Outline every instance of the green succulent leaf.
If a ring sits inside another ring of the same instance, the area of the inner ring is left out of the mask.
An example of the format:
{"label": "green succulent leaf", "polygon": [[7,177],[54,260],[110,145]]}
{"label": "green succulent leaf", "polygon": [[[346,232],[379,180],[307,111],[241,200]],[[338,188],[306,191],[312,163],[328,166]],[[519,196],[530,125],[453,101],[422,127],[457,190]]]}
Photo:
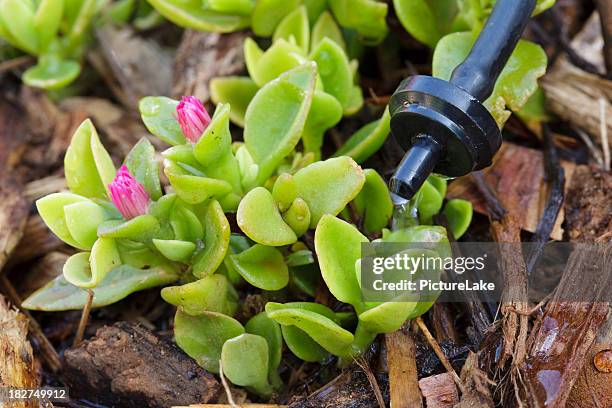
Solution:
{"label": "green succulent leaf", "polygon": [[[509,110],[519,111],[527,102],[531,95],[535,93],[538,87],[537,80],[546,73],[547,58],[543,49],[539,45],[521,39],[496,83],[493,93],[484,103],[498,123],[501,129],[511,114]],[[459,65],[467,56],[475,40],[473,33],[469,32],[461,32],[448,35],[441,39],[434,53],[433,63],[432,67],[434,76],[445,80],[449,79],[455,67]]]}
{"label": "green succulent leaf", "polygon": [[273,186],[272,193],[273,197],[277,204],[280,211],[283,212],[287,211],[297,197],[297,187],[293,179],[293,176],[288,173],[281,173],[277,178]]}
{"label": "green succulent leaf", "polygon": [[214,274],[192,282],[179,286],[171,286],[162,289],[161,294],[162,298],[167,302],[181,308],[181,311],[192,316],[197,316],[207,312],[216,312],[231,316],[237,311],[237,299],[238,295],[225,276],[217,274]]}
{"label": "green succulent leaf", "polygon": [[239,205],[236,217],[238,225],[245,234],[254,241],[263,245],[276,246],[281,246],[290,244],[296,242],[297,236],[291,227],[283,220],[273,196],[268,190],[262,187],[257,187],[249,192],[242,200]]}
{"label": "green succulent leaf", "polygon": [[308,18],[308,13],[306,7],[302,5],[291,12],[279,23],[274,32],[273,41],[277,41],[279,39],[283,39],[287,41],[295,41],[296,45],[301,48],[304,53],[307,53],[310,47],[310,26]]}
{"label": "green succulent leaf", "polygon": [[140,100],[139,105],[139,109],[142,120],[149,132],[170,145],[179,145],[187,143],[176,117],[176,110],[178,102],[170,98],[164,97],[157,97],[149,96]]}
{"label": "green succulent leaf", "polygon": [[433,2],[425,0],[394,0],[393,2],[396,13],[401,23],[408,32],[416,39],[434,49],[440,39],[451,30],[451,26],[459,10],[456,0],[438,0]]}
{"label": "green succulent leaf", "polygon": [[250,284],[260,289],[273,291],[282,289],[288,284],[289,278],[288,269],[281,252],[275,248],[259,244],[255,244],[254,246],[238,254],[229,255],[229,261],[233,268]]}
{"label": "green succulent leaf", "polygon": [[[148,0],[151,5],[165,18],[180,26],[196,30],[210,32],[219,32],[223,33],[236,31],[248,26],[249,22],[248,17],[230,13],[226,13],[204,8],[201,0]],[[228,4],[228,2],[216,0],[217,8],[218,10],[220,3]]]}
{"label": "green succulent leaf", "polygon": [[228,250],[231,230],[230,226],[221,206],[218,202],[214,200],[204,206],[200,218],[204,227],[203,249],[199,250],[194,256],[192,264],[193,268],[192,272],[196,277],[201,278],[212,274],[221,264]]}
{"label": "green succulent leaf", "polygon": [[109,238],[99,238],[92,247],[91,253],[86,252],[73,255],[66,262],[63,269],[63,275],[68,282],[76,286],[84,288],[92,288],[97,286],[110,272],[121,264],[121,259],[115,241]]}
{"label": "green succulent leaf", "polygon": [[364,227],[367,232],[378,232],[387,226],[392,215],[394,208],[387,185],[381,176],[373,169],[364,169],[365,179],[365,183],[361,191],[354,201],[357,212],[364,218]]}
{"label": "green succulent leaf", "polygon": [[445,206],[443,212],[448,221],[449,227],[455,239],[459,239],[467,230],[472,220],[473,210],[471,202],[460,199],[454,199],[448,201]]}
{"label": "green succulent leaf", "polygon": [[213,178],[187,174],[177,174],[171,167],[166,167],[164,171],[178,196],[187,203],[192,204],[199,204],[214,198],[220,199],[232,192],[232,185],[226,181]]}
{"label": "green succulent leaf", "polygon": [[282,325],[295,326],[305,332],[316,342],[326,350],[335,355],[344,356],[350,355],[351,350],[350,347],[354,339],[352,334],[340,326],[331,319],[323,315],[304,308],[298,308],[271,302],[266,303],[266,310],[268,317],[276,321]]}
{"label": "green succulent leaf", "polygon": [[337,124],[342,119],[343,111],[343,107],[334,96],[322,91],[315,91],[313,97],[312,106],[308,116],[302,136],[305,152],[314,152],[316,160],[320,158],[324,135],[327,130]]}
{"label": "green succulent leaf", "polygon": [[[95,308],[106,306],[117,302],[134,292],[158,286],[166,285],[178,279],[177,271],[168,267],[155,267],[147,269],[138,269],[127,265],[123,265],[111,270],[98,285],[92,289],[94,295],[92,305]],[[51,311],[81,310],[87,302],[88,295],[87,291],[69,283],[64,276],[60,275],[52,281],[36,291],[22,303],[23,307],[30,310]]]}
{"label": "green succulent leaf", "polygon": [[247,16],[251,13],[254,7],[255,1],[253,0],[206,0],[206,4],[211,10],[223,13],[233,14],[237,14]]}
{"label": "green succulent leaf", "polygon": [[248,333],[244,333],[226,341],[223,345],[221,355],[221,360],[224,375],[234,384],[250,388],[254,392],[263,397],[269,397],[272,392],[272,388],[268,381],[269,361],[268,343],[264,337],[257,335]]}
{"label": "green succulent leaf", "polygon": [[78,242],[81,247],[91,249],[97,239],[97,229],[99,224],[105,221],[109,218],[108,214],[103,208],[92,201],[82,201],[64,206],[64,217],[66,225],[72,238]]}
{"label": "green succulent leaf", "polygon": [[36,55],[39,50],[39,37],[38,39],[35,23],[35,11],[33,5],[21,0],[3,0],[0,4],[0,13],[3,25],[6,31],[10,34],[15,46],[30,54]]}
{"label": "green succulent leaf", "polygon": [[65,60],[53,55],[47,55],[40,57],[36,65],[26,70],[22,76],[23,82],[30,86],[50,90],[56,90],[62,88],[71,83],[77,78],[81,71],[79,63],[73,60]]}
{"label": "green succulent leaf", "polygon": [[353,84],[353,79],[347,56],[341,46],[331,39],[325,37],[317,45],[310,54],[310,59],[317,63],[318,72],[322,81],[325,92],[331,94],[339,101],[343,108],[348,106],[351,95]]}
{"label": "green succulent leaf", "polygon": [[444,198],[432,183],[426,180],[422,187],[419,189],[418,196],[419,197],[417,206],[420,223],[431,225],[433,222],[433,216],[439,213],[442,207]]}
{"label": "green succulent leaf", "polygon": [[306,62],[302,50],[294,43],[280,38],[273,43],[271,47],[266,50],[257,60],[256,64],[247,65],[251,76],[258,86],[262,87],[267,83],[277,78],[282,74]]}
{"label": "green succulent leaf", "polygon": [[245,127],[245,115],[249,104],[259,89],[256,83],[250,77],[229,76],[223,77],[213,78],[209,84],[211,99],[215,104],[223,103],[231,105],[230,119],[233,123],[241,127]]}
{"label": "green succulent leaf", "polygon": [[367,124],[361,128],[349,138],[346,142],[333,156],[350,156],[358,163],[362,163],[375,153],[382,147],[390,132],[390,116],[389,111],[387,108],[382,117],[375,121]]}
{"label": "green succulent leaf", "polygon": [[308,229],[310,225],[311,215],[310,210],[307,204],[303,199],[298,197],[294,201],[287,211],[282,215],[283,219],[293,230],[297,236],[302,236]]}
{"label": "green succulent leaf", "polygon": [[328,0],[329,4],[334,15],[340,24],[344,27],[355,29],[367,44],[376,44],[383,40],[387,33],[386,16],[388,7],[386,3],[373,0]]}
{"label": "green succulent leaf", "polygon": [[268,37],[272,35],[278,24],[282,21],[284,17],[299,6],[300,0],[258,0],[252,14],[252,28],[254,33],[259,36]]}
{"label": "green succulent leaf", "polygon": [[100,141],[95,128],[90,120],[85,120],[79,127],[74,134],[65,156],[64,163],[64,168],[67,185],[73,193],[88,197],[107,198],[108,185],[113,181],[116,172],[112,161],[109,154],[104,148]]}
{"label": "green succulent leaf", "polygon": [[325,214],[337,215],[351,201],[355,198],[363,186],[365,181],[363,170],[349,157],[344,156],[313,163],[295,173],[293,177],[298,188],[298,196],[307,203],[311,213],[310,228],[315,228],[321,217]]}
{"label": "green succulent leaf", "polygon": [[262,184],[270,177],[277,166],[296,146],[302,133],[311,104],[314,91],[316,67],[311,64],[305,64],[282,75],[277,79],[265,85],[254,97],[247,110],[245,122],[244,140],[249,153],[259,166],[258,183]]}
{"label": "green succulent leaf", "polygon": [[[221,360],[222,348],[225,342],[246,332],[238,320],[220,313],[208,311],[196,316],[189,315],[179,309],[175,315],[174,324],[174,332],[176,341],[180,348],[196,361],[201,366],[208,371],[215,373],[219,373],[219,361]],[[266,363],[268,358],[266,353]]]}
{"label": "green succulent leaf", "polygon": [[173,261],[182,262],[186,262],[190,259],[196,248],[196,246],[193,242],[178,240],[171,240],[153,239],[152,242],[157,250],[166,258]]}
{"label": "green succulent leaf", "polygon": [[360,324],[370,332],[375,333],[390,333],[399,330],[406,320],[417,317],[428,309],[431,305],[418,314],[415,313],[419,302],[406,302],[394,301],[392,302],[385,302],[360,314],[359,317]]}
{"label": "green succulent leaf", "polygon": [[125,164],[130,172],[143,186],[152,200],[158,200],[162,195],[162,191],[159,176],[159,170],[155,155],[155,149],[148,139],[143,137],[139,141],[130,151],[125,160]]}
{"label": "green succulent leaf", "polygon": [[283,341],[280,325],[276,322],[268,317],[266,312],[264,311],[254,316],[246,323],[245,328],[247,333],[254,334],[262,337],[267,341],[268,349],[269,362],[268,364],[270,373],[275,373],[281,361]]}
{"label": "green succulent leaf", "polygon": [[315,48],[323,39],[328,38],[336,43],[344,50],[346,50],[346,44],[341,31],[332,16],[328,11],[324,11],[320,16],[314,25],[312,31],[312,36],[311,40],[312,48]]}
{"label": "green succulent leaf", "polygon": [[368,242],[367,238],[358,231],[354,226],[331,215],[324,215],[319,223],[315,232],[315,248],[319,262],[322,276],[332,294],[340,301],[351,304],[360,306],[362,297],[359,283],[356,274],[355,265],[361,256],[361,242]]}
{"label": "green succulent leaf", "polygon": [[281,329],[284,341],[291,352],[300,359],[307,362],[323,362],[329,358],[329,352],[322,347],[305,332],[297,327],[282,325]]}
{"label": "green succulent leaf", "polygon": [[65,192],[60,193],[52,193],[36,201],[36,207],[41,217],[45,223],[58,238],[70,245],[76,248],[86,250],[91,249],[86,245],[80,244],[72,235],[65,219],[65,207],[77,203],[92,203],[87,198],[76,194]]}
{"label": "green succulent leaf", "polygon": [[121,220],[111,220],[101,223],[98,227],[97,233],[99,237],[102,237],[118,239],[129,239],[141,242],[145,242],[151,239],[158,231],[160,227],[158,220],[153,215],[145,214],[127,221]]}

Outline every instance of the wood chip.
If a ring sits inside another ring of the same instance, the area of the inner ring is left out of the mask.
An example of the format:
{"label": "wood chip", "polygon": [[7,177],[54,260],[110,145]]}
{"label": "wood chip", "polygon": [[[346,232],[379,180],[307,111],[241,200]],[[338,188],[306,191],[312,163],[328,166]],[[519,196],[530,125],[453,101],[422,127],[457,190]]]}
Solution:
{"label": "wood chip", "polygon": [[419,381],[419,387],[426,401],[426,408],[453,408],[459,401],[458,391],[453,378],[451,374],[446,373],[436,375],[424,378]]}
{"label": "wood chip", "polygon": [[208,101],[210,97],[208,86],[210,79],[216,77],[237,75],[243,73],[245,68],[243,52],[243,43],[249,34],[244,31],[227,34],[186,30],[177,52],[174,64],[172,93],[176,99],[183,95],[192,95],[204,101]]}
{"label": "wood chip", "polygon": [[387,351],[387,365],[389,374],[390,396],[390,404],[395,408],[419,408],[423,406],[418,380],[418,372],[416,364],[416,352],[414,340],[412,339],[411,335],[400,330],[389,334],[385,334],[385,340]]}
{"label": "wood chip", "polygon": [[65,364],[64,375],[73,395],[91,400],[95,397],[97,403],[125,407],[164,407],[197,403],[208,403],[216,400],[222,391],[219,382],[212,375],[201,368],[175,345],[159,337],[142,327],[126,322],[119,322],[112,326],[105,326],[99,329],[95,337],[81,343],[79,347],[70,349],[65,352]]}
{"label": "wood chip", "polygon": [[33,259],[65,246],[65,244],[50,231],[39,215],[31,215],[28,219],[25,226],[22,237],[15,249],[9,261],[9,265],[15,265],[26,262]]}
{"label": "wood chip", "polygon": [[[10,307],[4,297],[0,294],[0,386],[5,387],[32,388],[40,385],[40,380],[37,367],[37,363],[33,355],[32,348],[27,338],[28,328],[28,319],[16,310]],[[34,401],[29,402],[13,403],[9,407],[20,408],[34,408],[39,406],[38,402]]]}
{"label": "wood chip", "polygon": [[[497,194],[507,211],[517,219],[521,228],[530,232],[535,232],[546,203],[547,195],[542,193],[541,186],[545,185],[544,178],[544,159],[541,151],[520,146],[510,143],[504,143],[496,157],[493,166],[483,171],[487,182]],[[470,177],[463,177],[449,183],[447,198],[463,198],[472,202],[475,211],[487,215],[486,203],[476,186]],[[562,224],[564,219],[564,214],[561,210],[550,238],[557,240],[561,240],[563,236]],[[572,176],[575,165],[569,162],[560,162],[565,171],[566,189]]]}

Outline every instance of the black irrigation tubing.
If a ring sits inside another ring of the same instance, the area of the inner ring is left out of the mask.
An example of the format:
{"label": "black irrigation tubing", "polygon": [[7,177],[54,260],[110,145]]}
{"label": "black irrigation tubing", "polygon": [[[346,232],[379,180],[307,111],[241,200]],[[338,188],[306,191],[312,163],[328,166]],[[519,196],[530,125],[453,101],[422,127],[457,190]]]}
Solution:
{"label": "black irrigation tubing", "polygon": [[530,276],[540,261],[544,248],[553,230],[560,210],[564,200],[565,173],[563,168],[560,163],[557,151],[548,126],[544,123],[543,131],[545,178],[550,185],[550,190],[545,208],[542,216],[532,237],[531,242],[536,243],[527,257],[526,267],[527,275]]}

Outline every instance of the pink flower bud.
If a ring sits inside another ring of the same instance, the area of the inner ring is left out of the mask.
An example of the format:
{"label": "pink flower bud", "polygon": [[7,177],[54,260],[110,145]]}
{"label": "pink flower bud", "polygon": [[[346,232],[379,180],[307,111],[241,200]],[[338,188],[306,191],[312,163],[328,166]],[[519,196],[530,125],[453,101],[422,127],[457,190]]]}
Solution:
{"label": "pink flower bud", "polygon": [[145,190],[143,186],[130,174],[126,166],[124,164],[118,171],[114,180],[109,186],[111,199],[113,203],[126,220],[128,220],[147,213],[148,207],[150,200],[149,194]]}
{"label": "pink flower bud", "polygon": [[183,133],[188,140],[192,143],[196,143],[200,138],[211,121],[211,117],[199,99],[193,96],[183,96],[181,101],[177,107],[177,118]]}

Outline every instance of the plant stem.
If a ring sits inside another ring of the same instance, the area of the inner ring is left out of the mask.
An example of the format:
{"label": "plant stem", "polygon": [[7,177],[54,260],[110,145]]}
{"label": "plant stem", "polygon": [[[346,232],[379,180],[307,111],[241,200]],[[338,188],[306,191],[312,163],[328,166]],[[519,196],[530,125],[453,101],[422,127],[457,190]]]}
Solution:
{"label": "plant stem", "polygon": [[86,303],[84,306],[78,328],[73,343],[73,348],[79,345],[83,338],[86,327],[88,322],[94,295],[93,291],[90,289],[88,289],[88,298]]}

